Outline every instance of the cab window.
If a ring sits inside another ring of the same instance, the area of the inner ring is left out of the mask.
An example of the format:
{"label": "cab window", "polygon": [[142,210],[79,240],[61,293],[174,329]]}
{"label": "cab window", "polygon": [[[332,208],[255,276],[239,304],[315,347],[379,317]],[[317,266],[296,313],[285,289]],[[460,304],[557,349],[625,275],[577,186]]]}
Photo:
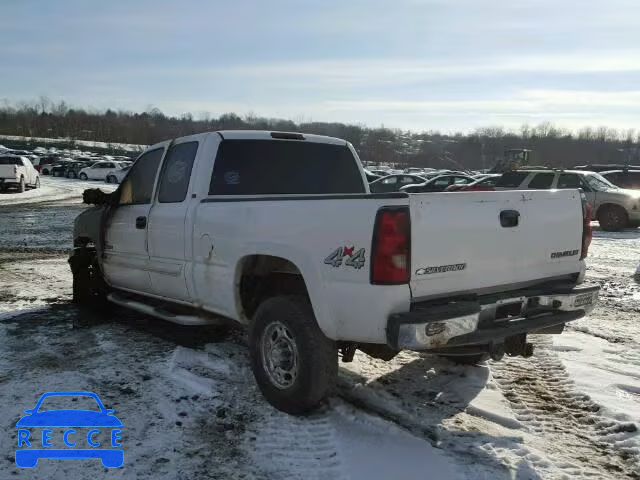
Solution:
{"label": "cab window", "polygon": [[161,203],[176,203],[181,202],[185,199],[189,184],[193,165],[196,155],[198,147],[198,142],[189,142],[173,145],[169,150],[166,156],[161,175],[159,186],[158,201]]}
{"label": "cab window", "polygon": [[120,187],[120,195],[119,204],[124,205],[147,204],[151,203],[151,197],[156,175],[164,149],[158,148],[141,155],[131,168],[129,173],[123,181]]}

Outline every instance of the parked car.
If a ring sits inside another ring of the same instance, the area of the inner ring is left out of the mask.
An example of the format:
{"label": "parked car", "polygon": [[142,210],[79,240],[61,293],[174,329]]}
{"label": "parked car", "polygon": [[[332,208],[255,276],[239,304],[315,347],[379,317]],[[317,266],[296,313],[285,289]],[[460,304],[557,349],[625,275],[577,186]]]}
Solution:
{"label": "parked car", "polygon": [[598,220],[602,229],[608,231],[616,231],[628,227],[634,228],[640,226],[640,191],[621,189],[596,172],[569,170],[518,170],[504,173],[496,183],[495,190],[501,190],[524,189],[528,190],[539,189],[582,189],[588,201],[593,207],[594,218]]}
{"label": "parked car", "polygon": [[78,177],[83,180],[105,180],[108,172],[113,170],[122,168],[119,162],[111,161],[100,161],[95,163],[88,167],[83,168],[78,172]]}
{"label": "parked car", "polygon": [[604,171],[599,173],[605,178],[618,187],[628,189],[640,189],[640,170],[630,170],[625,169],[621,170],[616,170]]}
{"label": "parked car", "polygon": [[411,193],[442,192],[446,190],[451,185],[468,185],[476,180],[472,177],[467,175],[457,174],[452,175],[440,175],[433,178],[429,179],[422,183],[401,187],[400,191]]}
{"label": "parked car", "polygon": [[490,355],[497,360],[506,354],[530,356],[534,346],[526,342],[526,333],[560,333],[565,323],[582,317],[594,308],[600,287],[583,284],[586,256],[590,240],[590,224],[579,190],[529,192],[525,203],[520,192],[470,192],[462,203],[460,195],[443,194],[435,202],[425,196],[399,193],[370,194],[358,156],[350,143],[336,138],[296,133],[249,131],[220,131],[193,135],[152,145],[138,159],[116,191],[108,195],[95,188],[85,191],[84,200],[98,205],[81,213],[74,222],[72,265],[74,300],[84,306],[102,308],[108,302],[187,326],[218,323],[224,318],[247,325],[250,363],[259,388],[270,403],[282,411],[299,414],[317,407],[330,393],[338,374],[338,351],[342,351],[342,361],[351,361],[357,348],[373,356],[388,360],[404,349],[428,352],[474,364]]}
{"label": "parked car", "polygon": [[67,163],[66,168],[64,173],[67,178],[78,178],[80,171],[84,168],[89,167],[96,162],[78,161]]}
{"label": "parked car", "polygon": [[5,192],[8,188],[15,187],[19,192],[23,192],[28,188],[39,188],[40,184],[39,175],[31,163],[29,159],[23,156],[9,155],[2,155],[0,158],[0,190]]}
{"label": "parked car", "polygon": [[71,159],[67,158],[65,159],[61,159],[58,163],[51,165],[49,170],[49,174],[54,177],[62,177],[66,176],[66,173],[68,166],[74,162]]}
{"label": "parked car", "polygon": [[424,178],[417,175],[403,174],[395,174],[380,178],[370,183],[369,188],[372,193],[378,193],[399,191],[402,186],[426,182]]}
{"label": "parked car", "polygon": [[43,175],[49,175],[51,169],[53,165],[58,163],[61,158],[57,155],[47,155],[40,157],[34,167],[39,173]]}
{"label": "parked car", "polygon": [[491,191],[495,190],[495,186],[498,180],[502,176],[499,174],[491,174],[489,175],[482,175],[481,178],[473,177],[477,179],[473,182],[468,184],[457,184],[451,185],[447,187],[446,191]]}
{"label": "parked car", "polygon": [[129,164],[120,169],[115,169],[108,172],[106,178],[106,183],[112,183],[117,184],[121,183],[125,176],[126,176],[132,165],[133,164]]}
{"label": "parked car", "polygon": [[369,183],[373,182],[381,178],[380,176],[366,169],[363,169],[364,173],[366,178]]}
{"label": "parked car", "polygon": [[574,170],[599,172],[608,171],[618,169],[625,169],[640,170],[640,166],[633,165],[619,164],[589,164],[587,165],[576,166],[571,169]]}

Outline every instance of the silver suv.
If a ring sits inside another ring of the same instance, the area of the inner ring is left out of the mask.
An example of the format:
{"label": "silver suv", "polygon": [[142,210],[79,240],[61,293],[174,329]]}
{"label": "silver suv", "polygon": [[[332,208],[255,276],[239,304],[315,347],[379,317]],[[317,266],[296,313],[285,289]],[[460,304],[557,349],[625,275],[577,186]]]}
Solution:
{"label": "silver suv", "polygon": [[530,189],[583,189],[588,201],[593,205],[594,218],[598,220],[602,229],[608,231],[616,231],[628,227],[634,228],[640,226],[640,191],[623,189],[614,185],[598,173],[573,170],[518,170],[504,173],[495,186],[495,190]]}

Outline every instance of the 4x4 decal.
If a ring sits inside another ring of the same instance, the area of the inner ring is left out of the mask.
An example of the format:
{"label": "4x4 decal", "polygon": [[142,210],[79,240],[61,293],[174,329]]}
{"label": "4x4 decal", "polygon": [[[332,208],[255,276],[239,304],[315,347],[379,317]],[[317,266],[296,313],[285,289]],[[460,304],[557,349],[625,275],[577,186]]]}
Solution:
{"label": "4x4 decal", "polygon": [[337,268],[341,266],[345,257],[348,257],[344,264],[344,265],[352,267],[356,269],[361,269],[365,263],[365,249],[361,248],[355,252],[355,246],[343,246],[336,249],[328,256],[325,258],[324,263]]}

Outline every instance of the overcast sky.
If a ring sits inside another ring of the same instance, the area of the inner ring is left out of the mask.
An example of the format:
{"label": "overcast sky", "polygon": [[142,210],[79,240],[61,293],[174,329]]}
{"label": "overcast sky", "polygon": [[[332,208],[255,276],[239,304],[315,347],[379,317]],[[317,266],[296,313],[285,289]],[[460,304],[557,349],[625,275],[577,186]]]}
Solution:
{"label": "overcast sky", "polygon": [[640,128],[640,1],[636,0],[423,0],[226,1],[111,0],[102,2],[77,0],[41,1],[1,0],[0,5],[0,97],[11,101],[35,99],[41,94],[76,105],[142,111],[152,104],[168,114],[209,112],[216,116],[225,112],[302,120],[334,121],[417,130],[468,131],[478,126],[536,124],[546,120],[571,128],[598,124],[619,128]]}

